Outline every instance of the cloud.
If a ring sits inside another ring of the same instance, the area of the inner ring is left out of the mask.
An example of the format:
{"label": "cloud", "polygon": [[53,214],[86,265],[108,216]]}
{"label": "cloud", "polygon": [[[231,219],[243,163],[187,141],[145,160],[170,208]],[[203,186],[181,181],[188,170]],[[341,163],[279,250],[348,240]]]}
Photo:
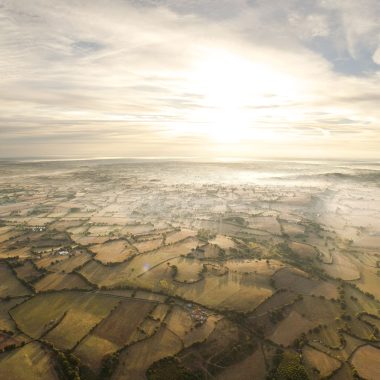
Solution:
{"label": "cloud", "polygon": [[373,61],[378,65],[380,65],[380,44],[379,46],[374,53],[372,59],[373,57]]}
{"label": "cloud", "polygon": [[373,143],[379,140],[380,112],[378,108],[380,73],[379,27],[380,5],[377,0],[349,1],[318,0],[314,1],[286,0],[282,1],[216,0],[196,1],[153,0],[75,1],[41,0],[12,2],[0,0],[0,136],[0,150],[4,156],[24,154],[26,143],[30,154],[50,154],[55,151],[65,154],[94,154],[98,149],[105,155],[124,155],[125,151],[145,155],[179,155],[179,147],[190,155],[194,153],[205,155],[224,149],[230,154],[249,153],[249,147],[261,145],[260,154],[268,156],[275,155],[281,142],[288,147],[289,154],[313,151],[323,155],[323,144],[343,155],[342,140],[354,139],[347,154],[378,155]]}

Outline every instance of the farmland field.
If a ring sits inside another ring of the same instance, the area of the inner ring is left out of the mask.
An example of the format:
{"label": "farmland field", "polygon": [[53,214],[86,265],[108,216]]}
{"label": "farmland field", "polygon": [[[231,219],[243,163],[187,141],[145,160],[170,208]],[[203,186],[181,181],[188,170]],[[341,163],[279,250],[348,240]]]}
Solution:
{"label": "farmland field", "polygon": [[[296,368],[307,379],[354,380],[356,371],[363,379],[379,379],[380,345],[380,254],[375,245],[380,229],[380,194],[374,173],[355,169],[359,177],[319,176],[305,179],[257,179],[250,165],[147,163],[102,163],[83,161],[81,166],[76,162],[33,164],[0,164],[0,252],[0,378],[6,380],[96,380],[101,379],[162,380],[203,379],[234,380],[268,379],[283,380],[282,371]],[[23,182],[22,170],[29,170],[28,185]],[[274,170],[271,165],[261,163],[266,170]],[[57,179],[48,179],[54,171]],[[304,170],[314,170],[305,164]]]}
{"label": "farmland field", "polygon": [[59,378],[55,368],[53,356],[43,348],[40,344],[32,342],[20,348],[18,348],[12,352],[0,354],[0,378],[10,380],[18,380],[22,379],[31,380],[37,379],[46,380],[58,380]]}

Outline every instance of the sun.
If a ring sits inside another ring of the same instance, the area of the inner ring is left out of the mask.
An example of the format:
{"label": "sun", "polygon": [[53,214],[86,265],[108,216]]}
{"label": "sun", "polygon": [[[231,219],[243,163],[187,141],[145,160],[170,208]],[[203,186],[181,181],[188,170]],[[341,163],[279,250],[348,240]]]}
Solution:
{"label": "sun", "polygon": [[202,100],[202,107],[191,111],[189,118],[192,122],[191,126],[192,132],[203,135],[215,144],[237,144],[244,141],[265,138],[265,136],[273,137],[273,133],[261,121],[268,120],[269,106],[275,102],[280,105],[284,104],[297,97],[297,85],[290,76],[259,60],[254,60],[237,53],[221,49],[210,48],[203,50],[187,76],[190,87],[189,91],[199,94]]}

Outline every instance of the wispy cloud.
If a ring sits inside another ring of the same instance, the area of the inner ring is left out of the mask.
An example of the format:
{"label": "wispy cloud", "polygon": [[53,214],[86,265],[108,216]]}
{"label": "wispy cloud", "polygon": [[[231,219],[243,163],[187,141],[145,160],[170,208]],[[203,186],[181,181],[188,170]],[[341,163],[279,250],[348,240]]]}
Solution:
{"label": "wispy cloud", "polygon": [[0,155],[98,154],[107,155],[202,155],[224,154],[255,156],[291,155],[376,157],[380,143],[380,111],[379,107],[380,69],[380,3],[376,0],[255,1],[235,0],[176,1],[172,0],[88,1],[29,0],[0,1]]}

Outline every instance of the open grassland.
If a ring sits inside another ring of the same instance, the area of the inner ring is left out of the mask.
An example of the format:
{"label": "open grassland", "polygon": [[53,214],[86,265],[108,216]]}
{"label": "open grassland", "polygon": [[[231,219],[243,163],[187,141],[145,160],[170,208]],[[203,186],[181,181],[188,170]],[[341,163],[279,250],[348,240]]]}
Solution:
{"label": "open grassland", "polygon": [[103,319],[108,314],[104,313],[100,314],[78,308],[72,308],[65,312],[63,316],[57,320],[58,324],[43,337],[45,339],[60,349],[68,350],[73,349],[78,342],[89,333],[91,329]]}
{"label": "open grassland", "polygon": [[333,298],[337,298],[338,294],[336,287],[332,284],[313,278],[312,278],[302,271],[289,268],[283,268],[274,274],[272,278],[274,279],[276,288],[282,288],[290,290],[298,294],[310,295],[323,296],[330,299]]}
{"label": "open grassland", "polygon": [[34,342],[28,344],[11,352],[0,354],[0,378],[6,380],[58,380],[59,378],[54,368],[55,364],[51,354],[42,348],[41,344]]}
{"label": "open grassland", "polygon": [[12,272],[10,268],[4,263],[0,263],[0,298],[4,298],[8,296],[10,297],[23,296],[27,295],[31,293],[29,289],[24,286],[16,277]]}
{"label": "open grassland", "polygon": [[271,275],[284,266],[285,265],[277,260],[243,260],[229,260],[224,264],[229,270],[233,272],[246,273],[252,273],[266,275],[270,276]]}
{"label": "open grassland", "polygon": [[363,312],[366,312],[372,315],[380,317],[380,302],[376,299],[368,295],[363,293],[357,289],[350,287],[345,287],[345,300],[350,310],[352,310],[355,314]]}
{"label": "open grassland", "polygon": [[185,239],[189,237],[193,237],[197,235],[197,232],[193,230],[183,229],[182,230],[167,234],[165,242],[165,244],[169,245],[170,244],[176,243]]}
{"label": "open grassland", "polygon": [[20,329],[27,334],[36,339],[48,331],[70,311],[63,325],[58,324],[54,333],[51,333],[56,337],[62,336],[65,341],[65,335],[69,334],[74,339],[78,340],[80,337],[75,335],[73,328],[77,322],[81,324],[82,330],[90,329],[93,325],[91,321],[87,327],[86,320],[81,321],[82,317],[89,318],[98,322],[105,317],[118,302],[118,298],[109,297],[99,294],[70,291],[63,291],[56,293],[39,294],[11,310],[11,314]]}
{"label": "open grassland", "polygon": [[272,291],[267,280],[262,278],[258,278],[237,274],[228,274],[221,276],[216,276],[211,274],[206,276],[203,280],[193,284],[186,284],[179,286],[174,289],[174,293],[187,300],[191,300],[209,307],[220,309],[229,309],[241,311],[251,311],[267,298],[272,295]]}
{"label": "open grassland", "polygon": [[111,238],[107,236],[93,236],[81,235],[83,234],[78,235],[74,234],[75,235],[71,235],[72,240],[78,244],[82,245],[83,246],[87,246],[97,244],[102,244],[109,240]]}
{"label": "open grassland", "polygon": [[321,323],[330,323],[334,321],[335,317],[341,314],[342,310],[339,304],[333,302],[329,300],[318,297],[312,296],[304,296],[301,300],[296,303],[293,308],[295,310],[301,314],[306,316],[310,320],[315,321]]}
{"label": "open grassland", "polygon": [[14,331],[16,330],[16,326],[14,322],[9,313],[10,310],[18,304],[24,301],[27,298],[15,298],[8,300],[0,301],[0,330],[10,331]]}
{"label": "open grassland", "polygon": [[123,300],[118,307],[104,320],[96,327],[92,334],[104,339],[106,339],[118,346],[121,347],[129,343],[134,337],[138,326],[142,323],[149,313],[155,309],[157,303],[137,299]]}
{"label": "open grassland", "polygon": [[308,367],[317,369],[319,374],[322,378],[327,377],[341,366],[341,362],[334,358],[328,355],[309,346],[306,346],[302,351],[303,359],[305,363]]}
{"label": "open grassland", "polygon": [[162,245],[163,239],[161,238],[157,239],[153,239],[144,241],[137,242],[133,244],[136,249],[141,253],[143,253],[155,250],[159,248]]}
{"label": "open grassland", "polygon": [[95,374],[99,372],[103,360],[106,355],[109,355],[117,351],[120,347],[107,339],[104,339],[96,335],[90,334],[82,340],[80,344],[76,348],[74,353],[81,361],[81,362],[91,370],[91,372]]}
{"label": "open grassland", "polygon": [[270,297],[266,299],[266,300],[259,304],[252,314],[253,319],[261,315],[268,313],[268,312],[277,310],[287,305],[293,304],[297,298],[297,295],[289,291],[285,290],[281,290],[276,292]]}
{"label": "open grassland", "polygon": [[205,375],[203,376],[210,376],[210,373],[214,373],[218,372],[225,367],[224,361],[233,355],[233,347],[239,344],[244,344],[247,340],[246,332],[226,319],[221,319],[216,323],[215,327],[211,333],[203,343],[199,345],[193,345],[186,348],[179,353],[179,358],[184,365],[194,371],[199,371]]}
{"label": "open grassland", "polygon": [[156,361],[165,357],[177,354],[182,348],[182,343],[176,335],[165,327],[161,327],[157,333],[150,337],[137,343],[124,351],[120,355],[120,359],[119,364],[113,376],[113,379],[124,379],[144,380],[146,379],[145,374],[148,368]]}
{"label": "open grassland", "polygon": [[136,235],[150,233],[154,231],[154,227],[152,224],[148,223],[149,224],[141,224],[133,225],[129,225],[123,228],[121,231],[122,234],[129,234]]}
{"label": "open grassland", "polygon": [[315,326],[316,324],[303,317],[296,311],[291,311],[289,315],[285,319],[278,323],[273,333],[268,338],[277,344],[287,347],[292,344],[302,333],[306,333],[307,331]]}
{"label": "open grassland", "polygon": [[170,266],[175,270],[174,276],[174,280],[179,282],[186,283],[192,283],[198,281],[202,278],[203,263],[195,259],[177,258],[170,261]]}
{"label": "open grassland", "polygon": [[264,358],[262,348],[257,348],[254,353],[241,361],[221,371],[216,377],[216,379],[221,380],[232,380],[230,379],[239,380],[265,380],[266,378],[267,371]]}
{"label": "open grassland", "polygon": [[192,249],[196,247],[198,243],[197,239],[189,238],[184,241],[167,247],[163,247],[156,251],[138,255],[134,257],[126,263],[123,263],[114,267],[108,267],[96,262],[92,261],[85,265],[80,271],[91,283],[94,283],[100,286],[109,286],[132,285],[137,284],[137,278],[157,267],[159,265],[183,254],[189,253]]}
{"label": "open grassland", "polygon": [[46,275],[34,284],[34,287],[37,292],[43,292],[51,290],[59,291],[58,290],[78,289],[87,290],[91,289],[87,282],[77,274],[73,273],[67,273],[69,274],[61,273],[51,273]]}
{"label": "open grassland", "polygon": [[51,254],[44,256],[43,257],[39,259],[35,259],[34,262],[35,264],[38,269],[47,269],[58,263],[58,262],[66,260],[68,258],[64,255],[49,255]]}
{"label": "open grassland", "polygon": [[33,261],[27,260],[22,265],[15,268],[16,274],[17,272],[17,277],[23,280],[28,282],[39,277],[41,274],[35,267],[32,262]]}
{"label": "open grassland", "polygon": [[215,259],[213,260],[220,258],[223,254],[224,251],[217,245],[213,244],[205,244],[198,248],[195,253],[195,257],[196,257],[200,259]]}
{"label": "open grassland", "polygon": [[273,216],[259,216],[251,218],[250,219],[249,227],[251,227],[257,229],[266,231],[272,234],[276,234],[277,235],[281,234],[281,227],[279,223],[275,217]]}
{"label": "open grassland", "polygon": [[50,227],[53,230],[59,231],[60,232],[64,232],[69,229],[78,227],[84,224],[85,222],[85,220],[84,220],[63,219],[56,222],[53,222]]}
{"label": "open grassland", "polygon": [[72,255],[71,255],[64,260],[62,260],[57,263],[50,266],[49,265],[49,270],[52,271],[58,272],[69,273],[71,272],[78,267],[83,265],[92,258],[90,254],[83,252],[76,252]]}
{"label": "open grassland", "polygon": [[302,258],[307,258],[312,259],[316,257],[318,253],[316,249],[312,246],[307,244],[296,242],[290,242],[289,246],[291,250]]}
{"label": "open grassland", "polygon": [[99,286],[117,287],[118,286],[131,284],[132,277],[134,272],[131,268],[130,263],[123,263],[114,267],[106,266],[93,260],[87,263],[79,272],[92,283],[96,284]]}
{"label": "open grassland", "polygon": [[113,240],[101,244],[95,245],[90,247],[90,250],[96,255],[95,258],[103,263],[114,263],[121,262],[133,256],[138,253],[127,241],[123,240]]}
{"label": "open grassland", "polygon": [[2,259],[19,258],[23,258],[25,259],[30,257],[31,255],[31,247],[28,246],[24,247],[2,245],[0,248],[0,258]]}
{"label": "open grassland", "polygon": [[380,349],[372,346],[368,345],[361,347],[357,350],[353,356],[352,363],[357,370],[360,376],[366,379],[371,380],[376,380],[380,378],[380,363],[379,359],[380,355]]}
{"label": "open grassland", "polygon": [[230,238],[226,236],[222,235],[217,235],[214,239],[210,240],[210,243],[219,246],[221,249],[226,250],[227,250],[236,246],[235,242]]}
{"label": "open grassland", "polygon": [[344,254],[344,252],[337,252],[332,255],[333,259],[332,264],[323,264],[323,268],[326,272],[328,274],[333,277],[345,280],[356,280],[360,278],[360,272],[357,266],[351,261],[349,257]]}
{"label": "open grassland", "polygon": [[114,231],[118,229],[118,226],[111,226],[107,225],[105,226],[93,225],[95,226],[91,226],[87,231],[89,235],[94,236],[110,236],[113,232]]}

